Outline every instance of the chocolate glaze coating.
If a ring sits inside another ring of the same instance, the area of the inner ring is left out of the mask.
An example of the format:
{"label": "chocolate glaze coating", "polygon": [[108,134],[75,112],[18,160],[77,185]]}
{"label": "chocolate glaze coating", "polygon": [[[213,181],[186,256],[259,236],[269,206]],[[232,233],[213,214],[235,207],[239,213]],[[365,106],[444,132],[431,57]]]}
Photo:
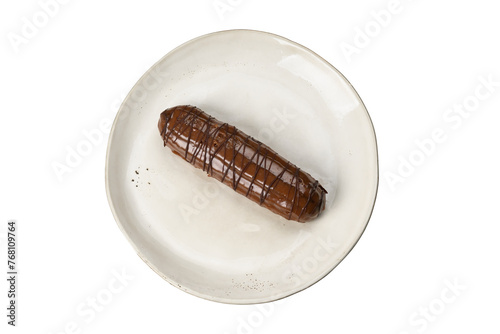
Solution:
{"label": "chocolate glaze coating", "polygon": [[325,209],[326,195],[327,191],[313,177],[285,159],[263,143],[247,135],[233,126],[219,121],[194,106],[181,105],[167,109],[161,113],[158,127],[165,146],[167,146],[177,155],[214,178],[233,188],[236,192],[243,195],[262,206],[287,219],[302,222],[307,222],[318,216]]}

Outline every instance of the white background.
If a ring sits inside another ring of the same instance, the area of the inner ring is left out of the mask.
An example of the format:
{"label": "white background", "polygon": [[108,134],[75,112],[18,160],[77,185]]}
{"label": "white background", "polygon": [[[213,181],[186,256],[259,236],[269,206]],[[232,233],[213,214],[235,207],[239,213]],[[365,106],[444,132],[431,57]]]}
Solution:
{"label": "white background", "polygon": [[[6,227],[8,219],[17,219],[19,234],[18,328],[6,326],[7,280],[0,283],[1,333],[80,333],[162,332],[185,333],[448,333],[499,333],[500,291],[499,194],[500,54],[498,9],[491,0],[461,1],[390,0],[324,1],[205,0],[201,1],[63,1],[45,8],[52,16],[43,15],[43,1],[3,1],[0,6],[1,164],[0,232],[2,273],[6,273]],[[380,160],[380,184],[378,198],[371,221],[357,246],[331,274],[310,288],[280,302],[259,306],[238,306],[215,303],[186,294],[165,282],[140,260],[117,227],[109,209],[104,188],[104,163],[107,137],[92,146],[92,152],[59,179],[53,169],[54,162],[64,163],[68,152],[86,139],[84,134],[113,119],[121,100],[145,71],[171,49],[199,35],[234,28],[258,29],[279,34],[314,50],[340,70],[354,86],[369,109],[378,137]],[[106,305],[98,304],[92,308],[91,303],[98,296]],[[433,133],[440,133],[439,142],[430,143]],[[28,22],[37,24],[36,30],[27,28]],[[485,86],[481,80],[493,82]]]}

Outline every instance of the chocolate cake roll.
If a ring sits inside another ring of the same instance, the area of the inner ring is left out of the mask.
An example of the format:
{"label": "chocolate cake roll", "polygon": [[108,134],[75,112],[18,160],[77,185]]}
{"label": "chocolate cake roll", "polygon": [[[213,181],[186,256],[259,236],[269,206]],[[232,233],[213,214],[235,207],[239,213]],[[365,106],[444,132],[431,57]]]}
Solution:
{"label": "chocolate cake roll", "polygon": [[193,106],[182,105],[167,109],[161,113],[158,127],[165,146],[169,147],[174,153],[196,167],[202,169],[210,176],[231,187],[238,193],[243,195],[262,206],[287,219],[302,222],[306,222],[318,217],[325,207],[327,191],[310,175],[279,155],[269,147],[239,130],[234,126],[221,122],[210,116],[198,108]]}

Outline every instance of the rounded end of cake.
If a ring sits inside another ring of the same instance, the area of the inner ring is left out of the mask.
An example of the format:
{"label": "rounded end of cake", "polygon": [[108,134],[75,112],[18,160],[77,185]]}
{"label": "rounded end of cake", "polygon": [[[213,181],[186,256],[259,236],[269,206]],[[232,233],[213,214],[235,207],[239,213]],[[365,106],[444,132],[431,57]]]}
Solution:
{"label": "rounded end of cake", "polygon": [[302,223],[308,222],[318,217],[324,211],[326,203],[326,196],[327,192],[322,186],[318,186],[314,191],[311,196],[311,198],[308,204],[301,214],[298,218],[298,221]]}

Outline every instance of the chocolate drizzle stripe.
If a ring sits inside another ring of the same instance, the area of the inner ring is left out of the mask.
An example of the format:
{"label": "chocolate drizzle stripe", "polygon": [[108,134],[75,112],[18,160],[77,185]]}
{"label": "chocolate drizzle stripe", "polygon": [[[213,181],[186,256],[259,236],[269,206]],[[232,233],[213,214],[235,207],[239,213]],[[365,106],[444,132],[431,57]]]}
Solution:
{"label": "chocolate drizzle stripe", "polygon": [[[196,113],[191,117],[190,121],[186,127],[189,128],[189,132],[187,138],[188,138],[186,142],[185,157],[184,157],[187,161],[187,157],[189,152],[189,147],[191,143],[191,139],[195,121],[196,121],[198,114]],[[181,131],[182,134],[185,131]]]}
{"label": "chocolate drizzle stripe", "polygon": [[[265,162],[267,159],[268,151],[267,149],[259,163],[259,161],[257,159],[256,170],[249,185],[248,189],[245,195],[247,197],[249,195],[257,178],[257,176],[259,172],[262,167],[262,164],[263,162],[265,167]],[[265,184],[264,182],[261,192],[262,192],[265,186]]]}
{"label": "chocolate drizzle stripe", "polygon": [[[271,162],[268,168],[265,169],[264,177],[263,182],[264,186],[268,183],[267,182],[268,176],[272,173],[270,172],[277,155],[274,151],[273,157],[271,160]],[[260,195],[259,203],[262,205],[263,201],[264,203],[265,195],[265,188],[263,188],[263,189]]]}
{"label": "chocolate drizzle stripe", "polygon": [[269,186],[265,194],[263,201],[265,201],[275,183],[280,181],[287,169],[290,165],[290,163],[291,162],[287,161],[285,166],[279,174],[277,175],[276,176]]}
{"label": "chocolate drizzle stripe", "polygon": [[307,201],[300,212],[299,216],[299,220],[300,218],[309,204],[310,203],[313,192],[316,190],[320,182],[316,181],[313,186],[313,190],[311,190],[308,198]]}
{"label": "chocolate drizzle stripe", "polygon": [[[291,218],[295,204],[297,200],[297,196],[299,191],[299,181],[298,177],[300,169],[296,167],[296,170],[289,185],[289,189],[286,197],[288,200],[292,188],[294,188],[294,191],[293,198],[288,219],[292,219]],[[292,185],[295,183],[295,186]]]}
{"label": "chocolate drizzle stripe", "polygon": [[[241,171],[241,172],[236,182],[236,185],[240,183],[242,177],[245,173],[249,166],[253,163],[253,159],[257,156],[257,160],[260,155],[260,151],[261,149],[262,143],[259,142],[258,147],[250,159],[248,159],[248,161]],[[256,178],[256,172],[255,175],[251,178],[254,179]],[[233,188],[236,190],[236,187]]]}
{"label": "chocolate drizzle stripe", "polygon": [[[185,114],[183,118],[176,117],[176,122],[175,122],[172,128],[167,134],[167,138],[169,138],[177,127],[178,126],[185,125],[185,127],[186,129],[189,125],[185,122],[186,120],[195,108],[194,106],[189,112],[185,112]],[[174,139],[174,143],[179,137],[179,136],[175,136]],[[182,134],[184,130],[180,130],[179,133]]]}

